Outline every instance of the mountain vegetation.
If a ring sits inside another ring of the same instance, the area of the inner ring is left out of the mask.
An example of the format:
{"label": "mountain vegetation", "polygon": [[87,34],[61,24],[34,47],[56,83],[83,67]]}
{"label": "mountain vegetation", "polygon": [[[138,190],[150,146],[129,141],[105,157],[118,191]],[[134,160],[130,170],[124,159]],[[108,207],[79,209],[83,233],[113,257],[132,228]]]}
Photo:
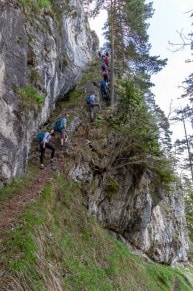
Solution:
{"label": "mountain vegetation", "polygon": [[[20,5],[25,13],[27,37],[23,31],[17,41],[19,48],[19,55],[25,55],[23,75],[21,66],[11,82],[17,82],[17,86],[10,86],[7,95],[18,101],[13,110],[8,107],[10,120],[15,114],[20,122],[15,122],[12,127],[17,129],[17,137],[32,137],[24,146],[27,168],[26,174],[21,178],[16,178],[10,183],[5,181],[0,193],[0,233],[1,237],[0,262],[0,278],[2,290],[123,290],[193,290],[192,267],[187,260],[192,260],[192,251],[191,247],[187,257],[188,248],[182,191],[184,191],[187,202],[187,217],[190,241],[192,238],[192,185],[189,179],[185,179],[180,184],[172,149],[169,122],[161,109],[156,104],[151,89],[151,74],[157,73],[167,63],[158,56],[150,56],[147,30],[148,26],[147,20],[153,15],[152,4],[141,0],[122,1],[118,0],[96,1],[96,6],[88,12],[94,16],[102,9],[106,9],[108,13],[106,28],[107,44],[105,48],[111,54],[110,75],[110,105],[100,98],[101,110],[94,113],[94,120],[89,120],[88,107],[85,101],[86,95],[93,94],[100,96],[100,83],[101,79],[100,62],[97,58],[96,41],[92,41],[93,34],[81,35],[83,30],[80,19],[85,20],[80,3],[68,3],[45,0],[38,1],[20,0]],[[55,167],[51,167],[49,152],[45,153],[45,170],[39,170],[39,144],[32,138],[33,134],[32,123],[36,125],[41,122],[40,130],[46,131],[52,128],[56,119],[64,114],[68,113],[69,139],[65,149],[59,150],[59,136],[55,136],[51,141],[56,148]],[[38,13],[38,20],[33,23],[30,19],[31,9]],[[96,58],[91,61],[92,52],[88,53],[85,48],[95,50]],[[192,83],[188,78],[186,93],[191,92]],[[1,146],[7,143],[10,149],[11,142],[5,137]],[[190,138],[186,135],[186,146],[190,147]],[[192,155],[189,149],[189,166]],[[183,118],[178,111],[176,118]],[[18,156],[16,151],[9,156]],[[66,30],[62,31],[59,22]],[[68,16],[63,18],[64,10]],[[25,132],[22,126],[26,124]],[[81,16],[77,20],[78,12]]]}
{"label": "mountain vegetation", "polygon": [[[158,264],[150,260],[144,259],[136,254],[110,235],[107,231],[102,228],[93,216],[88,215],[87,211],[83,205],[84,201],[82,194],[74,181],[60,172],[60,174],[53,175],[52,179],[45,186],[39,197],[33,205],[27,208],[20,219],[20,222],[11,232],[2,243],[0,260],[1,268],[1,290],[8,290],[74,290],[156,290],[171,290],[175,288],[178,290],[192,290],[191,268],[186,268],[176,269],[171,267]],[[12,184],[12,191],[16,187]]]}

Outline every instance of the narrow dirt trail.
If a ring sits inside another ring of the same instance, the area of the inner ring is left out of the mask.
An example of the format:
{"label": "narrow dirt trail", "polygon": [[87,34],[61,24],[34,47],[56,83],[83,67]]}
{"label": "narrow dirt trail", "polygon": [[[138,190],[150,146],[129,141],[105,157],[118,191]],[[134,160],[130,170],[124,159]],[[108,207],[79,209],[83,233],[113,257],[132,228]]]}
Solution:
{"label": "narrow dirt trail", "polygon": [[17,195],[10,199],[2,205],[0,207],[0,242],[3,238],[4,234],[14,228],[14,226],[18,223],[19,219],[25,208],[34,202],[36,198],[40,195],[44,188],[46,183],[51,179],[53,173],[51,169],[47,169],[49,170],[44,171],[46,170],[41,171],[38,177],[35,177],[30,186],[23,192]]}
{"label": "narrow dirt trail", "polygon": [[178,291],[179,289],[179,284],[178,279],[176,276],[173,280],[173,282],[172,291]]}

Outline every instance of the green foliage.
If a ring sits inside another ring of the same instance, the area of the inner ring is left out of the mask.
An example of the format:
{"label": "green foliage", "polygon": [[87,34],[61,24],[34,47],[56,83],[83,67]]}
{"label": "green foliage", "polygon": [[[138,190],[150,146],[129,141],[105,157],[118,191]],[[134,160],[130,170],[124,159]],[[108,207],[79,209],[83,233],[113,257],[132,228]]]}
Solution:
{"label": "green foliage", "polygon": [[79,100],[80,94],[80,93],[76,91],[72,91],[71,93],[70,91],[69,97],[70,101],[75,102],[77,102],[78,98]]}
{"label": "green foliage", "polygon": [[33,86],[29,85],[28,86],[18,89],[17,90],[17,94],[20,96],[24,110],[36,110],[41,108],[44,101],[44,99],[36,90]]}
{"label": "green foliage", "polygon": [[38,5],[36,6],[40,9],[47,7],[47,8],[51,8],[51,4],[50,0],[38,0],[36,5]]}
{"label": "green foliage", "polygon": [[[119,93],[120,99],[118,109],[115,115],[110,116],[108,119],[111,128],[112,126],[116,132],[117,147],[115,150],[118,154],[113,154],[114,160],[112,158],[111,165],[114,164],[113,168],[119,168],[127,164],[135,165],[136,164],[145,166],[155,172],[159,177],[158,181],[160,186],[162,185],[167,188],[175,179],[173,172],[171,168],[169,159],[165,157],[160,147],[159,141],[160,133],[158,126],[156,124],[155,119],[152,115],[147,106],[142,93],[139,89],[135,88],[133,81],[121,81],[119,88]],[[122,159],[125,162],[121,162]]]}
{"label": "green foliage", "polygon": [[[128,276],[125,272],[125,267],[129,268],[131,272],[136,274],[135,279],[132,275],[129,279],[128,285],[126,284],[124,285],[125,289],[122,290],[156,290],[154,291],[160,290],[167,291],[172,289],[174,278],[177,278],[179,289],[180,290],[187,287],[187,290],[191,290],[191,287],[186,284],[186,287],[184,285],[184,280],[183,276],[177,269],[174,275],[173,268],[169,267],[158,265],[152,262],[146,263],[141,263],[141,258],[134,254],[130,253],[126,247],[121,243],[117,241],[110,257],[109,258],[109,266],[107,271],[111,276],[115,277],[122,272],[123,277]],[[140,277],[136,276],[140,273]],[[116,282],[118,281],[118,277],[115,281]]]}
{"label": "green foliage", "polygon": [[116,116],[110,117],[111,123],[113,127],[121,132],[121,136],[127,136],[128,141],[131,146],[131,150],[146,154],[160,155],[158,140],[158,132],[156,126],[152,117],[148,111],[147,106],[144,100],[143,96],[141,92],[135,88],[132,82],[126,82],[123,86],[123,91],[119,93],[121,94],[120,105]]}
{"label": "green foliage", "polygon": [[32,178],[33,177],[37,175],[38,175],[39,171],[38,172],[37,167],[29,166],[25,175],[19,178],[15,178],[14,180],[9,183],[5,184],[0,190],[0,204],[25,190],[31,184]]}
{"label": "green foliage", "polygon": [[[37,269],[35,267],[37,263],[37,259],[38,245],[34,237],[34,232],[35,228],[41,225],[47,220],[46,213],[42,208],[41,212],[39,208],[38,216],[34,210],[29,208],[25,212],[25,216],[22,223],[13,230],[11,240],[8,241],[9,252],[6,257],[3,257],[4,264],[6,265],[8,264],[9,269],[12,274],[12,277],[18,277],[22,280],[24,278],[28,278],[28,284],[27,286],[28,290],[44,290],[42,282]],[[50,195],[51,189],[50,185],[47,185],[44,190],[42,194],[42,199],[47,199]]]}
{"label": "green foliage", "polygon": [[111,179],[108,183],[109,184],[106,184],[104,189],[106,193],[107,191],[108,195],[108,196],[112,196],[113,194],[118,192],[120,189],[119,190],[119,186],[118,184],[115,180]]}
{"label": "green foliage", "polygon": [[51,9],[52,8],[50,0],[36,0],[38,1],[30,0],[20,0],[23,6],[27,8],[35,8],[39,10],[41,10],[43,8],[47,8]]}

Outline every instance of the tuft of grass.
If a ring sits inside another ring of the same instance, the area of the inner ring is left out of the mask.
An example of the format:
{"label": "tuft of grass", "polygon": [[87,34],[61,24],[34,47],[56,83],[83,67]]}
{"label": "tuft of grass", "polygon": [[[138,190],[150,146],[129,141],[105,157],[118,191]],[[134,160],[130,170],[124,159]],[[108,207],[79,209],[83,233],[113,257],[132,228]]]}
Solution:
{"label": "tuft of grass", "polygon": [[75,91],[71,92],[69,94],[69,100],[72,102],[77,102],[79,100],[80,94],[79,92]]}
{"label": "tuft of grass", "polygon": [[51,9],[52,7],[50,0],[39,0],[38,2],[37,0],[36,7],[40,9],[44,8],[48,8]]}
{"label": "tuft of grass", "polygon": [[38,176],[39,170],[37,170],[37,167],[30,165],[28,168],[26,173],[22,177],[13,179],[10,183],[8,183],[1,188],[0,191],[0,204],[1,204],[7,200],[21,193],[26,189],[28,188],[31,183],[32,183],[35,176]]}
{"label": "tuft of grass", "polygon": [[29,110],[34,110],[39,109],[42,107],[44,100],[44,99],[36,90],[33,86],[29,85],[28,86],[17,89],[17,93],[20,97],[22,102],[22,106],[24,110],[28,111]]}
{"label": "tuft of grass", "polygon": [[39,10],[43,9],[41,8],[46,8],[51,9],[52,7],[50,0],[40,0],[36,1],[32,0],[20,0],[21,3],[24,7],[29,8],[35,8]]}

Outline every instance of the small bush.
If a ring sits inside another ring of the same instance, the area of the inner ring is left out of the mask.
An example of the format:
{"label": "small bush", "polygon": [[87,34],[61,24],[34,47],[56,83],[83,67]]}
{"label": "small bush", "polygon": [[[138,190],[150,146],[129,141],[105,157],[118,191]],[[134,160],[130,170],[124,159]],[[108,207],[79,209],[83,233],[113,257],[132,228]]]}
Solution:
{"label": "small bush", "polygon": [[34,110],[38,108],[39,109],[40,109],[44,101],[44,99],[36,90],[33,86],[29,85],[26,87],[24,87],[17,90],[17,93],[20,97],[22,101],[22,106],[24,109],[25,110]]}
{"label": "small bush", "polygon": [[39,10],[41,10],[43,8],[49,8],[51,10],[52,7],[51,4],[50,0],[39,0],[36,2],[33,0],[20,0],[23,6],[27,8],[35,8]]}
{"label": "small bush", "polygon": [[49,0],[39,0],[36,5],[37,8],[41,9],[46,7],[47,8],[51,8],[51,4]]}

